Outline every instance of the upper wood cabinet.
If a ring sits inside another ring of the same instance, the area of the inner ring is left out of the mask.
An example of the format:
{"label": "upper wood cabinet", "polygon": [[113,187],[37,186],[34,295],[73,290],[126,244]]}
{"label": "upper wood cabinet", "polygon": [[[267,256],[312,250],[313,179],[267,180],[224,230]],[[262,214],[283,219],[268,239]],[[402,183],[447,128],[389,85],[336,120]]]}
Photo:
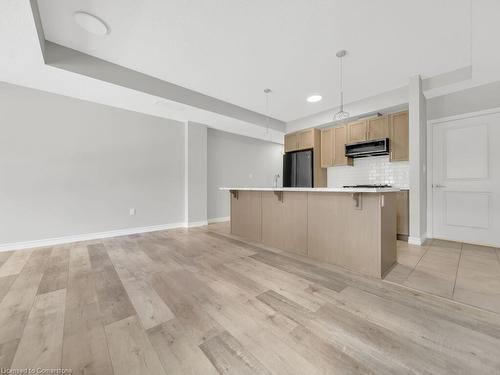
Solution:
{"label": "upper wood cabinet", "polygon": [[367,140],[367,120],[361,120],[351,123],[350,122],[347,126],[347,143],[353,143]]}
{"label": "upper wood cabinet", "polygon": [[314,148],[314,137],[315,133],[314,130],[316,129],[309,129],[305,131],[303,131],[298,133],[298,137],[299,149],[305,149]]}
{"label": "upper wood cabinet", "polygon": [[390,143],[390,161],[409,161],[409,119],[408,110],[403,112],[396,113],[389,115]]}
{"label": "upper wood cabinet", "polygon": [[347,125],[343,125],[321,131],[321,167],[325,168],[333,166],[340,166],[353,165],[353,159],[345,157],[345,146],[347,142],[347,137],[348,129]]}
{"label": "upper wood cabinet", "polygon": [[325,168],[329,167],[333,165],[333,129],[326,129],[321,131],[321,168]]}
{"label": "upper wood cabinet", "polygon": [[333,166],[338,166],[353,165],[353,159],[345,156],[345,146],[347,142],[347,137],[348,129],[347,125],[344,125],[333,128],[333,132],[332,136],[333,140]]}
{"label": "upper wood cabinet", "polygon": [[371,118],[366,120],[367,124],[367,140],[370,140],[384,138],[390,138],[389,123],[389,116],[385,115],[386,116],[382,116]]}
{"label": "upper wood cabinet", "polygon": [[353,159],[345,157],[345,144],[352,143],[375,139],[386,138],[390,138],[390,161],[409,161],[409,134],[408,111],[398,113],[365,119],[344,125],[322,130],[321,133],[321,167],[353,165]]}
{"label": "upper wood cabinet", "polygon": [[288,152],[298,150],[299,146],[298,141],[298,134],[296,133],[285,134],[284,145],[285,143],[285,152]]}
{"label": "upper wood cabinet", "polygon": [[308,130],[292,133],[286,134],[284,142],[285,144],[285,152],[301,150],[314,148],[315,144],[315,129],[306,129]]}
{"label": "upper wood cabinet", "polygon": [[[284,146],[285,152],[288,152],[313,149],[313,174],[314,178],[313,185],[315,187],[322,187],[326,186],[326,171],[322,165],[322,157],[323,153],[322,149],[321,130],[313,128],[284,135]],[[326,152],[328,152],[328,146],[324,146],[327,148]]]}

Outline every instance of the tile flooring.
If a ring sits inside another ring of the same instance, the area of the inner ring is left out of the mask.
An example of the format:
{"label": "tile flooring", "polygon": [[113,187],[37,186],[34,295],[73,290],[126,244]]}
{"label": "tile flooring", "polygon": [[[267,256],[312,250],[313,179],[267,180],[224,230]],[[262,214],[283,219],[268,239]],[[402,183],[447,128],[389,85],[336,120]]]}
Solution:
{"label": "tile flooring", "polygon": [[385,280],[478,307],[500,313],[500,249],[440,240],[433,240],[428,244],[421,247],[398,241],[398,264],[386,275]]}

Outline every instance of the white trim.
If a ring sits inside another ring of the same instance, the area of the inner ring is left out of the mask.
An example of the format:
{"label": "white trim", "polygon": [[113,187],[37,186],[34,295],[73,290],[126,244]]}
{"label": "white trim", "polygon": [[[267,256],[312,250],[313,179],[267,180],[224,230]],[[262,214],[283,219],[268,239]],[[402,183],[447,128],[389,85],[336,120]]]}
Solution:
{"label": "white trim", "polygon": [[194,222],[189,222],[185,224],[185,227],[190,228],[204,226],[208,225],[208,221],[206,220],[202,221]]}
{"label": "white trim", "polygon": [[427,214],[427,233],[429,237],[433,237],[433,187],[432,189],[433,181],[433,172],[434,168],[433,161],[433,126],[429,120],[427,123],[427,163],[426,161],[427,169],[426,171],[427,175]]}
{"label": "white trim", "polygon": [[188,141],[189,133],[188,124],[187,120],[184,124],[184,182],[184,220],[187,221],[189,220],[189,159],[189,139]]}
{"label": "white trim", "polygon": [[408,237],[408,242],[409,244],[421,246],[426,240],[426,238],[424,237],[410,237],[412,236]]}
{"label": "white trim", "polygon": [[226,222],[230,221],[230,216],[226,216],[228,217],[220,217],[208,219],[208,224],[215,223]]}
{"label": "white trim", "polygon": [[428,120],[428,124],[433,125],[439,123],[459,120],[467,118],[484,116],[485,115],[491,114],[500,113],[500,106],[499,108],[495,108],[484,110],[473,112],[466,113],[457,115],[439,118],[438,119]]}
{"label": "white trim", "polygon": [[186,227],[187,223],[172,223],[170,224],[166,224],[143,227],[129,228],[103,232],[90,233],[77,235],[72,235],[68,236],[20,242],[0,244],[0,252],[30,248],[50,246],[61,244],[92,240],[106,238],[122,236],[134,234],[158,231],[170,229]]}

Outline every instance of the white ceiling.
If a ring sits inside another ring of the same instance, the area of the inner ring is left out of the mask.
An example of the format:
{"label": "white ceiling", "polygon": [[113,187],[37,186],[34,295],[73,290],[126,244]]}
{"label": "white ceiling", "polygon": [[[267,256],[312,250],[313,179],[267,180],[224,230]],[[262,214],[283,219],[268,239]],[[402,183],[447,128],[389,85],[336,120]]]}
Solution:
{"label": "white ceiling", "polygon": [[[345,59],[345,101],[354,101],[406,85],[410,76],[420,74],[425,78],[460,68],[471,64],[470,0],[217,0],[109,0],[105,1],[41,0],[39,4],[46,39],[100,58],[261,113],[265,112],[264,87],[273,89],[270,106],[271,116],[286,121],[297,119],[334,107],[338,100],[338,68],[335,53],[338,49],[347,49],[349,54]],[[111,33],[104,37],[87,34],[74,23],[71,15],[78,10],[87,11],[103,19],[111,29]],[[322,94],[324,99],[318,103],[306,103],[306,97],[314,93]],[[478,2],[490,2],[495,0],[478,0]]]}

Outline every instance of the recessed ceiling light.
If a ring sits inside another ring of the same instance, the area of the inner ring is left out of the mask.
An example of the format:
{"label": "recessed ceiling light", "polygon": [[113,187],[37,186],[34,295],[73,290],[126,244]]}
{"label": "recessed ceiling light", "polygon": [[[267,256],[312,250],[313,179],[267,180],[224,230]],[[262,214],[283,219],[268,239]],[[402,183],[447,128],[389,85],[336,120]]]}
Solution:
{"label": "recessed ceiling light", "polygon": [[109,31],[108,27],[102,20],[95,16],[91,14],[81,11],[77,11],[79,12],[75,12],[73,16],[76,23],[83,29],[88,32],[92,34],[99,35],[106,35]]}
{"label": "recessed ceiling light", "polygon": [[320,95],[312,95],[307,98],[307,100],[308,102],[313,103],[318,102],[322,100],[322,96]]}

